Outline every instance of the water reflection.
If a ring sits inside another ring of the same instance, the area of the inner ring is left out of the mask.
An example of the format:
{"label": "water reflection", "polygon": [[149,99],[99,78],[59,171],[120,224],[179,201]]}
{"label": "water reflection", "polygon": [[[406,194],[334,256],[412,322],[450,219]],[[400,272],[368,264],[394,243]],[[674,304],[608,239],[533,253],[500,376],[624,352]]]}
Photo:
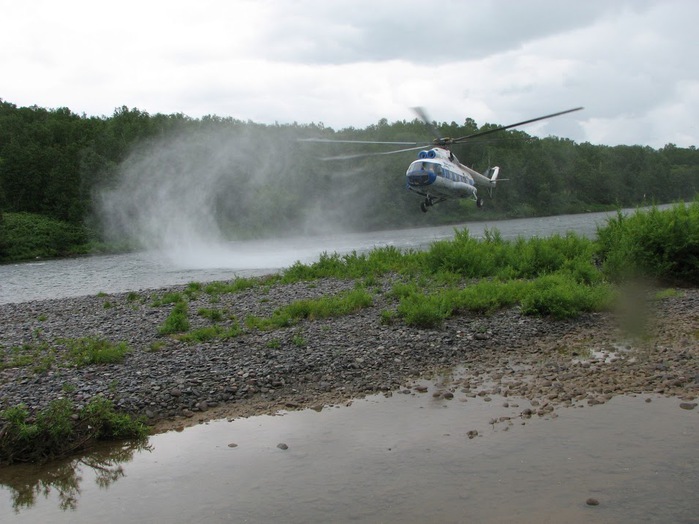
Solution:
{"label": "water reflection", "polygon": [[42,465],[19,465],[0,469],[0,486],[6,487],[10,493],[13,508],[16,513],[35,506],[39,497],[47,499],[56,499],[60,510],[77,510],[83,479],[83,471],[90,470],[94,477],[95,484],[102,489],[106,489],[125,475],[123,464],[132,461],[136,453],[153,450],[146,440],[135,442],[124,442],[116,445],[112,444],[95,450],[85,455]]}
{"label": "water reflection", "polygon": [[[106,455],[90,454],[65,466],[42,470],[38,479],[16,473],[13,481],[0,475],[0,522],[24,523],[223,522],[339,523],[343,522],[538,523],[696,522],[699,481],[699,411],[681,409],[679,399],[654,396],[616,397],[604,405],[562,408],[553,416],[518,417],[529,401],[493,395],[490,401],[456,391],[453,398],[433,395],[446,384],[439,382],[421,393],[404,391],[387,398],[376,396],[352,402],[350,407],[333,407],[227,421],[221,420],[151,437],[149,453],[121,447]],[[10,506],[5,486],[11,489],[15,512]],[[598,507],[585,504],[590,497],[599,501]]]}

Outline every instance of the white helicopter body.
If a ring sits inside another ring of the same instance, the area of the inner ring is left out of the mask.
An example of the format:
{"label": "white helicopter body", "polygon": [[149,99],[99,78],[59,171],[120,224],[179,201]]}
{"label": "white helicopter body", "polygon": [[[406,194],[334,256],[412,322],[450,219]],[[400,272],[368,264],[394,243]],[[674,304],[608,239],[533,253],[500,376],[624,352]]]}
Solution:
{"label": "white helicopter body", "polygon": [[450,198],[471,198],[476,201],[478,207],[481,207],[483,203],[482,199],[477,197],[477,184],[492,188],[496,186],[499,171],[499,167],[490,168],[486,174],[482,174],[460,163],[457,157],[449,150],[439,147],[435,147],[431,149],[420,151],[417,159],[410,164],[406,172],[406,184],[408,189],[426,198],[421,205],[423,212],[430,206]]}
{"label": "white helicopter body", "polygon": [[425,123],[435,137],[432,148],[424,149],[427,144],[420,145],[415,142],[392,142],[312,138],[300,139],[307,142],[370,144],[392,144],[412,147],[390,151],[325,157],[326,160],[345,160],[362,157],[394,154],[419,150],[418,159],[411,163],[405,173],[407,189],[425,198],[421,204],[421,211],[426,212],[428,207],[451,198],[472,198],[479,208],[483,206],[483,199],[477,196],[477,186],[483,186],[489,189],[491,196],[498,179],[499,167],[491,167],[483,174],[462,164],[448,147],[457,144],[463,144],[473,139],[515,127],[577,111],[584,108],[579,107],[531,119],[525,121],[476,132],[462,137],[455,138],[443,137],[421,107],[412,108],[421,120]]}

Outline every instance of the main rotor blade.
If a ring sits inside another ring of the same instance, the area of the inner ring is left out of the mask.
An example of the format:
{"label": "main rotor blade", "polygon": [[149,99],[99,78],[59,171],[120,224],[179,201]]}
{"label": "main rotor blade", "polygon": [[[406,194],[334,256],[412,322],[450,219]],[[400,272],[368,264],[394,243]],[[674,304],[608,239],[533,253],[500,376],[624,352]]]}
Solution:
{"label": "main rotor blade", "polygon": [[379,156],[388,155],[412,151],[425,148],[424,144],[417,146],[398,150],[394,150],[381,152],[361,153],[345,155],[341,155],[329,157],[323,157],[320,159],[326,161],[331,160],[345,160],[368,157],[373,156]]}
{"label": "main rotor blade", "polygon": [[582,106],[575,108],[555,113],[535,118],[509,125],[500,127],[493,129],[475,133],[461,137],[452,140],[452,143],[456,143],[465,141],[469,139],[489,134],[519,126],[562,115],[584,109]]}
{"label": "main rotor blade", "polygon": [[428,143],[413,142],[393,141],[380,141],[358,140],[329,139],[320,138],[303,138],[297,140],[301,142],[326,143],[344,143],[367,144],[381,144],[404,145],[409,145],[411,146],[424,145]]}
{"label": "main rotor blade", "polygon": [[442,136],[441,135],[431,120],[430,120],[425,111],[424,108],[418,106],[411,108],[423,122],[428,127],[430,131],[436,139],[441,140]]}

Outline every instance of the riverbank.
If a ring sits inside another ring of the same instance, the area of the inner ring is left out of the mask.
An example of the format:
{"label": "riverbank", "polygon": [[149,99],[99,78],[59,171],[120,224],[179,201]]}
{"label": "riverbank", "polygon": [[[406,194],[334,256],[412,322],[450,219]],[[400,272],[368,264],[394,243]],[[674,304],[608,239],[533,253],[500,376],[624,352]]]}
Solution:
{"label": "riverbank", "polygon": [[[237,336],[193,342],[159,334],[175,305],[162,300],[175,293],[187,293],[186,286],[136,292],[0,305],[0,343],[4,356],[0,379],[0,410],[21,404],[38,411],[57,398],[68,398],[80,407],[98,394],[112,401],[119,410],[145,416],[157,431],[189,425],[216,418],[245,416],[343,402],[369,393],[398,391],[413,387],[414,381],[455,366],[466,368],[458,383],[445,384],[442,394],[448,397],[456,390],[484,398],[496,394],[529,400],[522,406],[521,417],[549,414],[561,406],[601,404],[620,394],[653,393],[677,397],[684,409],[694,408],[699,391],[699,289],[682,289],[649,298],[643,337],[631,342],[621,329],[622,319],[614,313],[586,314],[574,320],[560,321],[521,315],[516,307],[489,316],[466,314],[447,319],[439,329],[410,328],[398,320],[388,323],[382,312],[396,307],[388,293],[392,282],[389,277],[378,283],[372,306],[342,317],[304,321],[292,326],[266,331],[245,328]],[[217,295],[189,292],[188,305],[192,330],[213,325],[205,311],[220,311],[219,326],[229,326],[250,315],[269,316],[280,307],[299,300],[334,295],[354,288],[353,280],[325,279]],[[68,341],[89,337],[127,344],[130,350],[121,363],[65,366]],[[12,367],[7,365],[20,354],[31,355],[24,365]]]}

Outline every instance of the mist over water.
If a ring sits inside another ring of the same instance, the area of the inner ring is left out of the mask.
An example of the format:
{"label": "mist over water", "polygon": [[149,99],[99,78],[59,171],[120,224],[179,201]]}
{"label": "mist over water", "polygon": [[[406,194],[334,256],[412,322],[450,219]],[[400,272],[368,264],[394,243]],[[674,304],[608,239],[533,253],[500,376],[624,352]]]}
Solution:
{"label": "mist over water", "polygon": [[[350,230],[346,214],[364,212],[363,207],[373,204],[359,197],[364,193],[369,193],[357,171],[347,173],[352,183],[334,183],[328,172],[333,168],[327,164],[308,157],[308,151],[298,146],[294,130],[281,127],[263,130],[232,124],[226,126],[203,126],[195,131],[190,129],[141,144],[119,167],[114,184],[99,194],[97,208],[109,240],[126,240],[148,251],[155,251],[180,267],[284,267],[303,257],[304,237]],[[267,243],[254,244],[235,242],[264,237]]]}

